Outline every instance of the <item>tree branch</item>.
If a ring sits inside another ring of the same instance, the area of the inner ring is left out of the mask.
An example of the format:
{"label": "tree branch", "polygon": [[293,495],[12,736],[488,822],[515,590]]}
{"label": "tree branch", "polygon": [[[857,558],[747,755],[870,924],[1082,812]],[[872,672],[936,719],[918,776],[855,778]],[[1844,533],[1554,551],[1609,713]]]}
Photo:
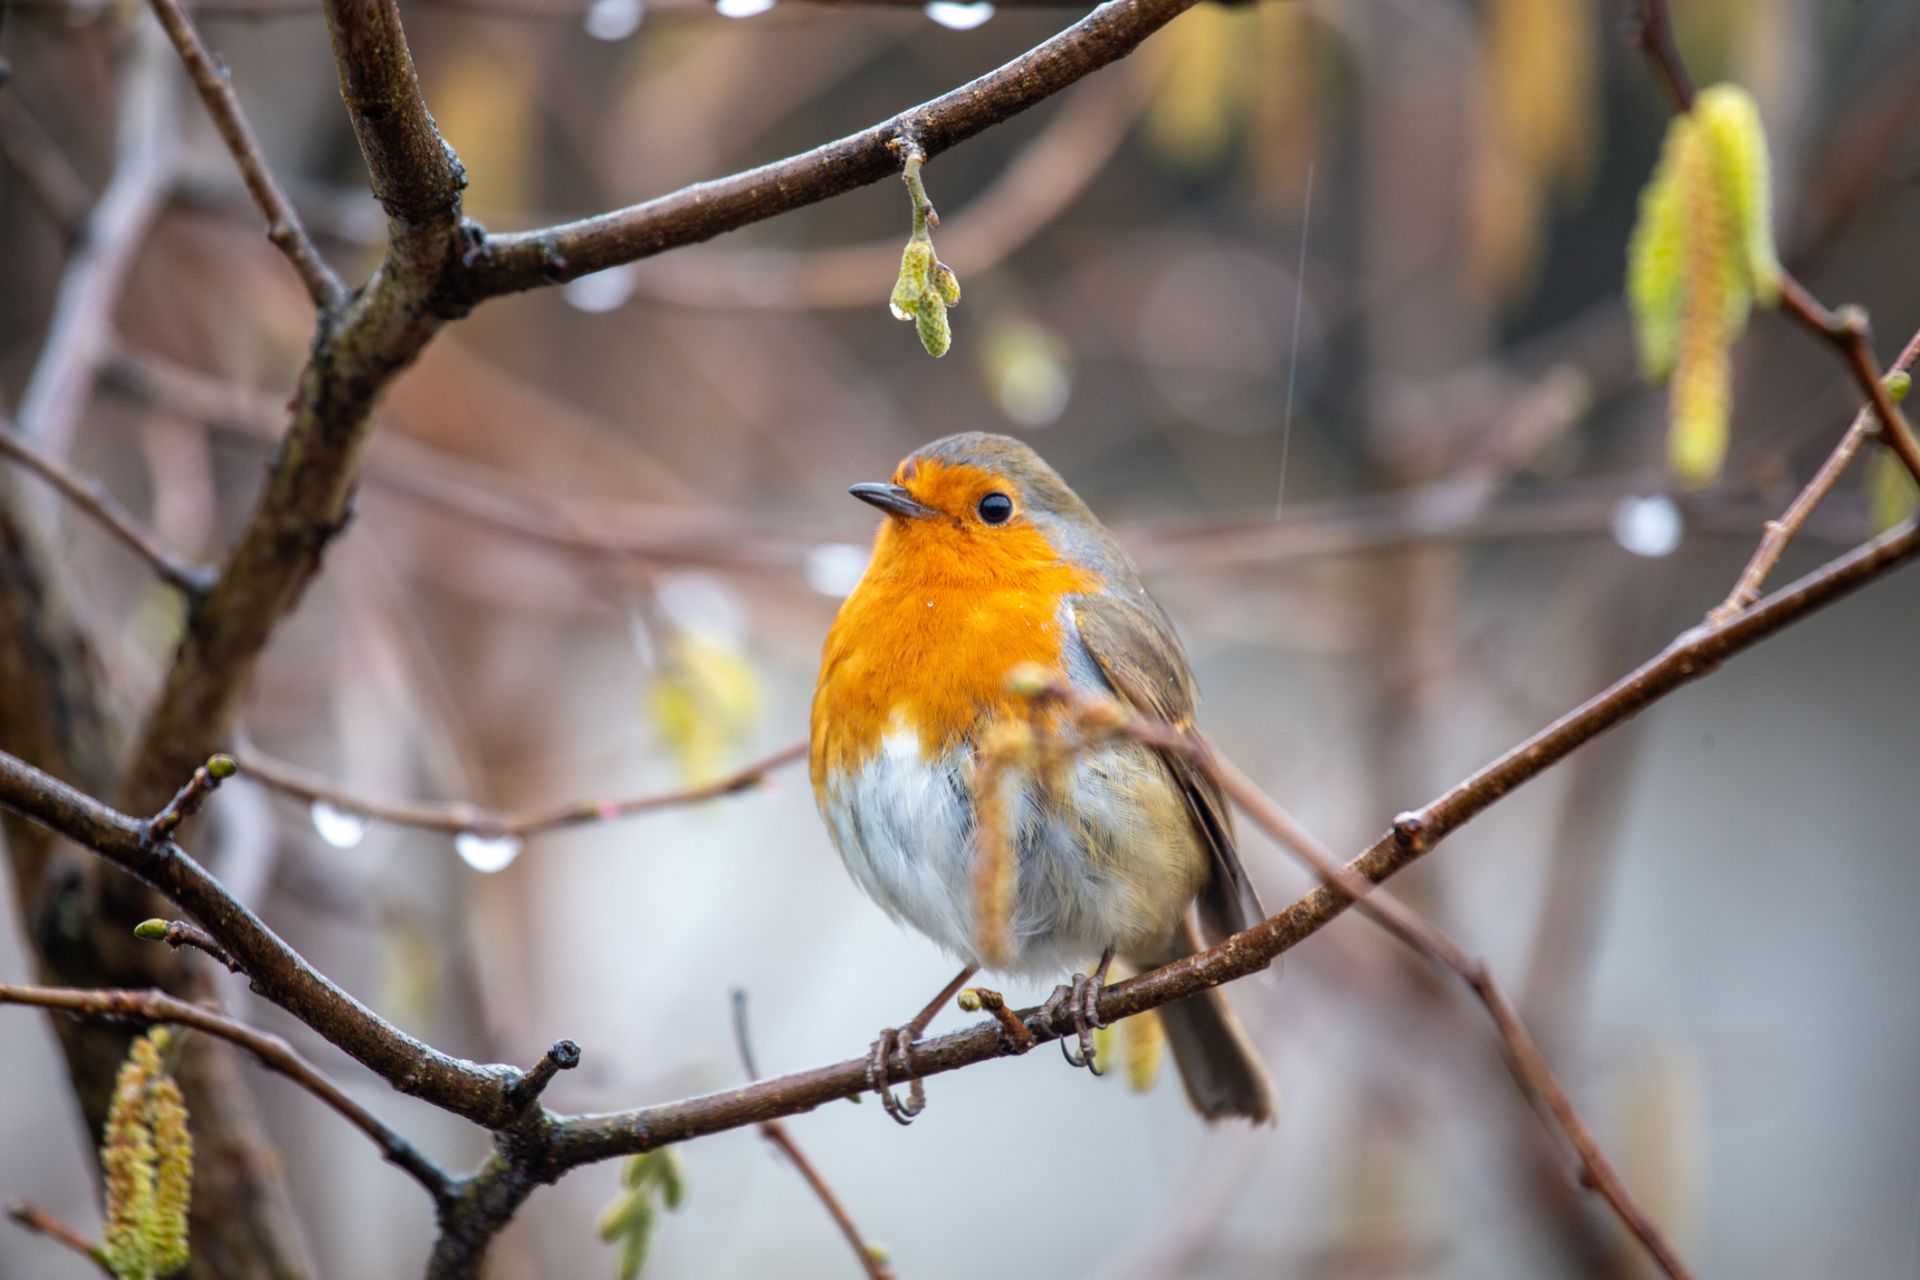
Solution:
{"label": "tree branch", "polygon": [[269,240],[287,257],[317,308],[325,310],[338,305],[347,292],[309,238],[294,208],[273,178],[233,90],[226,69],[209,53],[178,0],[152,0],[152,9],[178,53],[231,155],[253,200],[267,220]]}
{"label": "tree branch", "polygon": [[1136,49],[1147,37],[1193,5],[1197,0],[1111,0],[1052,38],[989,74],[862,131],[793,157],[728,177],[699,184],[622,210],[543,229],[487,236],[473,255],[470,289],[476,300],[568,280],[714,236],[896,175],[900,158],[887,145],[908,134],[929,159],[1032,106]]}
{"label": "tree branch", "polygon": [[401,1090],[489,1128],[500,1128],[515,1119],[505,1091],[521,1074],[507,1066],[486,1066],[447,1056],[395,1028],[317,971],[172,841],[150,839],[145,823],[117,811],[9,755],[0,752],[0,804],[83,845],[142,880],[192,915],[249,975],[253,988]]}
{"label": "tree branch", "polygon": [[256,1029],[220,1013],[155,990],[72,989],[0,984],[0,1004],[31,1006],[89,1018],[132,1022],[142,1026],[163,1023],[193,1028],[244,1049],[267,1068],[291,1080],[326,1104],[374,1141],[386,1159],[417,1180],[440,1205],[448,1202],[455,1190],[454,1181],[408,1141],[348,1095],[280,1037]]}
{"label": "tree branch", "polygon": [[16,411],[19,428],[39,447],[57,456],[66,453],[91,390],[95,370],[105,349],[112,311],[123,281],[144,244],[147,231],[157,216],[173,171],[175,114],[163,71],[166,54],[156,34],[150,40],[136,32],[131,49],[131,69],[123,86],[113,175],[92,210],[66,266],[41,351]]}
{"label": "tree branch", "polygon": [[1597,1191],[1665,1273],[1674,1280],[1686,1280],[1692,1273],[1635,1199],[1605,1156],[1486,962],[1465,952],[1451,937],[1386,892],[1342,866],[1332,852],[1229,761],[1204,749],[1197,757],[1231,799],[1276,841],[1293,851],[1317,873],[1397,937],[1437,965],[1458,975],[1482,1002],[1500,1037],[1508,1064],[1524,1095],[1556,1123],[1580,1157],[1583,1182]]}
{"label": "tree branch", "polygon": [[95,478],[80,476],[52,454],[34,447],[14,425],[0,420],[0,455],[11,459],[58,491],[62,496],[100,524],[109,533],[149,565],[157,576],[192,599],[198,599],[209,587],[212,576],[210,567],[190,561],[163,545],[155,534],[136,520]]}
{"label": "tree branch", "polygon": [[[800,1148],[783,1122],[769,1119],[758,1126],[762,1135],[785,1156],[820,1201],[854,1252],[869,1280],[895,1280],[895,1274],[883,1250],[868,1242],[861,1234],[843,1203],[819,1170]],[[747,997],[745,989],[737,988],[732,992],[733,1024],[737,1046],[747,1077],[751,1080],[759,1078],[752,1051],[747,1019]]]}
{"label": "tree branch", "polygon": [[111,1278],[115,1275],[95,1245],[74,1229],[47,1211],[23,1202],[10,1205],[6,1215],[23,1229],[46,1237],[85,1258],[103,1274]]}
{"label": "tree branch", "polygon": [[1340,863],[1331,850],[1196,732],[1140,718],[1112,698],[1080,694],[1064,681],[1050,678],[1034,697],[1066,706],[1078,735],[1067,745],[1075,749],[1112,738],[1129,738],[1182,754],[1215,781],[1225,795],[1275,841],[1295,855],[1364,914],[1435,965],[1458,976],[1480,1000],[1495,1025],[1510,1071],[1526,1099],[1560,1127],[1581,1160],[1583,1181],[1598,1191],[1667,1275],[1676,1280],[1689,1280],[1692,1273],[1632,1196],[1604,1154],[1485,961],[1466,952],[1452,937],[1373,882]]}
{"label": "tree branch", "polygon": [[457,226],[466,175],[456,156],[440,136],[423,99],[395,0],[327,0],[325,7],[339,75],[340,91],[370,175],[372,191],[389,216],[395,251],[404,259],[413,257],[419,266],[438,268],[438,260],[420,261],[415,252]]}
{"label": "tree branch", "polygon": [[[1727,598],[1708,617],[1719,622],[1743,609],[1757,599],[1766,580],[1778,564],[1788,546],[1832,490],[1868,438],[1875,432],[1876,408],[1870,404],[1861,408],[1840,442],[1779,519],[1767,521],[1762,540]],[[1920,356],[1920,331],[1916,331],[1890,368],[1889,373],[1909,370]]]}
{"label": "tree branch", "polygon": [[346,791],[315,775],[250,749],[237,752],[241,774],[267,788],[310,802],[318,801],[369,818],[405,826],[450,833],[476,832],[484,835],[527,837],[569,827],[618,820],[732,795],[760,786],[772,772],[805,759],[807,747],[800,742],[716,780],[681,789],[636,797],[574,800],[532,811],[508,813],[462,803],[448,804],[382,800]]}

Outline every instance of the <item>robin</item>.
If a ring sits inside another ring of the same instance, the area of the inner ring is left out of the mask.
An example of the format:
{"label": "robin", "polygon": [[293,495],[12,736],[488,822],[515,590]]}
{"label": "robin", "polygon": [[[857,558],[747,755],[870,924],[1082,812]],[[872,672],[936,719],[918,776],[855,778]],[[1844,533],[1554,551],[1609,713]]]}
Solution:
{"label": "robin", "polygon": [[[1196,694],[1189,664],[1170,620],[1146,591],[1120,545],[1054,470],[1023,442],[971,432],[930,443],[901,462],[890,483],[853,484],[849,493],[886,513],[866,573],[843,605],[827,638],[811,716],[810,769],[818,805],[850,874],[869,897],[962,960],[966,967],[913,1022],[881,1032],[869,1061],[870,1082],[894,1119],[906,1124],[925,1104],[918,1080],[904,1103],[890,1091],[889,1060],[897,1051],[911,1075],[911,1044],[980,966],[974,916],[975,804],[971,778],[975,752],[999,719],[1026,714],[1007,673],[1035,663],[1082,691],[1111,697],[1147,716],[1179,727],[1191,723]],[[1217,786],[1182,755],[1123,739],[1078,754],[1061,778],[1010,780],[1014,882],[1004,973],[1037,976],[1074,972],[1049,1003],[1069,1005],[1080,1050],[1061,1042],[1070,1064],[1090,1066],[1095,997],[1115,955],[1140,970],[1172,962],[1264,915],[1238,858],[1228,808]],[[1210,990],[1159,1010],[1189,1099],[1204,1118],[1271,1119],[1270,1083],[1220,991]]]}

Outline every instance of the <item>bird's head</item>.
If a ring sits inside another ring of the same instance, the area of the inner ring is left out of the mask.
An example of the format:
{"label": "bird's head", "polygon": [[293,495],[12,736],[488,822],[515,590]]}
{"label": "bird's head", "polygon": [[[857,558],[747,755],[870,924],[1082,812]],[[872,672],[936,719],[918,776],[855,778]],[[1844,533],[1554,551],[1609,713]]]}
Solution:
{"label": "bird's head", "polygon": [[1077,495],[1032,448],[1012,438],[984,433],[963,433],[921,447],[898,464],[891,481],[856,484],[848,492],[887,514],[875,544],[874,569],[958,583],[1019,585],[1022,576],[1064,564],[1105,577],[1126,567],[1125,559],[1107,531]]}

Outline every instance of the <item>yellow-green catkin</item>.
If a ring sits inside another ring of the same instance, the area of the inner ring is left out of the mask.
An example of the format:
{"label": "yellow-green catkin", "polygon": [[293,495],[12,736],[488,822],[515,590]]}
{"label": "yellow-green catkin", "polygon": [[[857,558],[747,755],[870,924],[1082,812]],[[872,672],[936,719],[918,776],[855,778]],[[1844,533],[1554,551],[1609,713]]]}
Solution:
{"label": "yellow-green catkin", "polygon": [[1639,215],[1629,247],[1627,290],[1641,361],[1649,377],[1672,379],[1668,452],[1672,472],[1687,486],[1704,485],[1718,476],[1727,453],[1732,401],[1730,351],[1755,303],[1771,306],[1778,298],[1779,269],[1772,239],[1766,139],[1754,101],[1738,86],[1718,85],[1699,93],[1692,110],[1671,122],[1657,167],[1642,195]]}
{"label": "yellow-green catkin", "polygon": [[169,1275],[186,1267],[189,1258],[188,1221],[192,1190],[193,1148],[182,1091],[173,1079],[162,1074],[154,1083],[149,1097],[156,1160],[153,1251],[160,1275]]}
{"label": "yellow-green catkin", "polygon": [[152,1280],[182,1271],[189,1259],[188,1216],[191,1200],[193,1148],[182,1091],[167,1073],[164,1056],[171,1040],[164,1029],[157,1029],[135,1041],[117,1077],[100,1151],[106,1191],[106,1230],[100,1255],[119,1280]]}
{"label": "yellow-green catkin", "polygon": [[684,1169],[677,1151],[667,1148],[633,1156],[624,1163],[621,1177],[622,1191],[604,1211],[597,1225],[601,1239],[618,1247],[617,1273],[621,1280],[635,1280],[647,1263],[661,1208],[676,1210],[683,1202],[685,1194]]}
{"label": "yellow-green catkin", "polygon": [[1125,1068],[1129,1084],[1135,1091],[1144,1093],[1152,1089],[1159,1075],[1166,1038],[1164,1025],[1156,1011],[1149,1010],[1128,1019],[1121,1024],[1126,1034]]}
{"label": "yellow-green catkin", "polygon": [[935,358],[943,356],[951,349],[952,333],[946,309],[959,304],[961,293],[959,283],[953,269],[938,261],[930,236],[931,226],[938,224],[920,178],[921,157],[916,153],[906,159],[903,173],[913,204],[913,231],[903,251],[900,269],[889,298],[890,312],[898,319],[913,322],[923,347]]}

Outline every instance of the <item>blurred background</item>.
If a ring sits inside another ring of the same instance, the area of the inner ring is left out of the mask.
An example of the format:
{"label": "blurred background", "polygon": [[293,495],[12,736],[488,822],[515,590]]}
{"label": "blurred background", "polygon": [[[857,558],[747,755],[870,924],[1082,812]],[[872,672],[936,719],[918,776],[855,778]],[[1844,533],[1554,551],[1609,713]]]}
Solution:
{"label": "blurred background", "polygon": [[[385,400],[353,523],[266,656],[245,719],[247,749],[325,776],[347,796],[317,807],[242,779],[216,797],[198,851],[297,948],[384,1014],[451,1053],[526,1064],[562,1035],[587,1051],[548,1099],[566,1111],[633,1106],[739,1082],[728,991],[745,988],[762,1072],[848,1058],[938,990],[953,963],[858,895],[826,839],[801,768],[715,803],[509,843],[366,820],[351,796],[520,808],[678,788],[801,740],[820,640],[864,563],[874,515],[843,492],[953,430],[1005,430],[1033,443],[1120,534],[1185,635],[1205,694],[1201,721],[1231,756],[1343,852],[1641,661],[1724,597],[1760,532],[1845,429],[1855,400],[1840,360],[1777,315],[1759,315],[1738,349],[1732,455],[1718,483],[1678,492],[1664,472],[1665,394],[1640,380],[1620,295],[1626,238],[1669,111],[1610,0],[1273,0],[1188,13],[1132,58],[927,165],[940,253],[965,284],[950,356],[933,362],[885,308],[910,210],[887,182],[685,251],[486,306],[439,337]],[[1844,601],[1574,756],[1394,883],[1499,973],[1630,1186],[1704,1275],[1919,1276],[1919,872],[1910,799],[1920,593],[1910,572]],[[1149,1094],[1068,1070],[1048,1051],[935,1079],[928,1114],[902,1132],[869,1101],[795,1118],[791,1129],[903,1275],[1628,1277],[1645,1267],[1508,1080],[1480,1009],[1363,920],[1345,918],[1288,957],[1284,976],[1232,988],[1284,1097],[1274,1129],[1203,1129],[1168,1076]],[[73,254],[125,254],[90,390],[72,408],[66,450],[185,553],[216,558],[253,503],[312,319],[144,5],[8,0],[0,42],[0,409],[18,408]],[[720,0],[408,0],[403,7],[430,106],[470,173],[469,212],[499,230],[597,211],[816,146],[981,74],[1065,25],[1068,11]],[[1737,79],[1758,97],[1771,143],[1782,256],[1824,301],[1869,307],[1885,361],[1920,321],[1920,11],[1908,0],[1675,0],[1678,42],[1698,83]],[[296,205],[349,282],[365,279],[384,231],[338,98],[323,19],[308,0],[207,0],[194,8]],[[659,1227],[650,1276],[848,1276],[854,1260],[802,1182],[751,1129],[687,1146],[688,1202]],[[414,1276],[432,1239],[429,1205],[362,1137],[284,1081],[255,1073],[323,1274]],[[43,1019],[0,1010],[0,1192],[97,1227],[86,1141]],[[151,697],[180,626],[179,600],[86,520],[65,514],[65,572],[131,724]],[[593,1221],[618,1184],[610,1163],[538,1192],[492,1255],[498,1277],[613,1275]],[[284,1034],[430,1151],[464,1169],[484,1157],[484,1134],[403,1098],[236,985],[231,1007]],[[1872,531],[1874,469],[1851,474],[1782,567],[1787,576]],[[0,1276],[83,1277],[84,1263],[14,1229],[0,1230]],[[136,165],[151,175],[105,244],[76,238],[94,199]],[[1271,910],[1309,881],[1253,836],[1245,856]],[[12,912],[0,926],[0,981],[30,973]]]}

